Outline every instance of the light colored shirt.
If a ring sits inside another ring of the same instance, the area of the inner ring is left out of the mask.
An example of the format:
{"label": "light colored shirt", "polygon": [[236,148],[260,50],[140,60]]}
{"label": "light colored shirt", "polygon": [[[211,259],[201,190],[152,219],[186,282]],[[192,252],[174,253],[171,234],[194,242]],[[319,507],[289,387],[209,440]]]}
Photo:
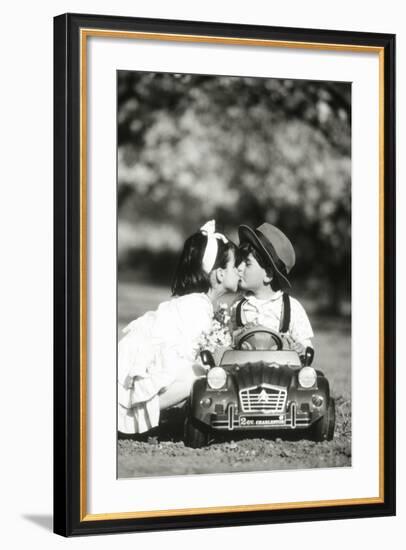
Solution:
{"label": "light colored shirt", "polygon": [[[253,294],[246,297],[246,301],[241,308],[241,320],[244,326],[249,323],[262,325],[274,331],[279,332],[283,305],[283,295],[282,291],[278,291],[270,298],[264,300],[256,298]],[[310,322],[306,313],[299,301],[294,298],[290,297],[290,307],[291,309],[289,326],[287,334],[297,342],[305,344],[314,336]],[[238,328],[236,322],[236,309],[240,299],[232,305],[231,314],[234,329]]]}

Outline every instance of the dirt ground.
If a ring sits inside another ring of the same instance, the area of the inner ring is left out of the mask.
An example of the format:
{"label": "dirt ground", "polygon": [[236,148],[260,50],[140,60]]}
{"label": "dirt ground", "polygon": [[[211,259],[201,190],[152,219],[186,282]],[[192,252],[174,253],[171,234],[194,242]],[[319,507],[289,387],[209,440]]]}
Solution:
{"label": "dirt ground", "polygon": [[220,443],[214,443],[202,449],[193,449],[186,447],[179,437],[169,438],[158,434],[146,436],[146,440],[134,439],[120,439],[118,443],[118,477],[164,476],[182,474],[194,474],[273,470],[339,467],[351,466],[351,419],[349,403],[340,399],[337,405],[337,423],[334,439],[329,442],[317,443],[303,439],[297,441],[279,438],[271,439],[256,438],[250,439],[231,440]]}
{"label": "dirt ground", "polygon": [[[331,393],[336,401],[336,426],[333,441],[317,443],[303,439],[292,439],[287,432],[271,438],[250,438],[230,440],[216,443],[201,449],[192,449],[185,446],[182,440],[182,410],[174,411],[163,419],[161,427],[143,436],[134,436],[118,440],[117,458],[118,462],[117,474],[119,478],[123,478],[233,472],[316,468],[351,467],[351,339],[350,324],[348,320],[319,318],[313,315],[312,322],[315,335],[314,342],[316,353],[314,366],[324,372],[330,383]],[[128,285],[119,289],[119,312],[121,295],[123,306],[122,310],[130,317],[135,318],[131,303],[138,303],[133,301],[133,290]],[[142,303],[142,310],[153,309],[153,304]],[[120,328],[127,322],[126,315],[119,322]],[[147,294],[143,289],[144,301]]]}

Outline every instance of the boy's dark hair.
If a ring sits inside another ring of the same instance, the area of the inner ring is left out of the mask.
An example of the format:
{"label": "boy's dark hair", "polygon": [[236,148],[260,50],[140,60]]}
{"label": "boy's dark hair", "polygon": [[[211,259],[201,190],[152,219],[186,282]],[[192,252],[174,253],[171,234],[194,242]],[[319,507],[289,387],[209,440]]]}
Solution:
{"label": "boy's dark hair", "polygon": [[[274,269],[271,263],[266,261],[256,248],[249,243],[245,243],[240,245],[237,252],[237,256],[236,265],[238,266],[242,261],[246,261],[250,253],[254,257],[260,266],[265,270],[267,274],[271,279],[270,285],[273,291],[277,291],[282,290],[283,286],[280,281],[277,273]],[[286,275],[286,269],[282,268],[281,270],[284,275]]]}
{"label": "boy's dark hair", "polygon": [[[210,288],[210,276],[203,270],[202,261],[207,243],[207,236],[199,232],[194,234],[186,240],[183,248],[173,280],[171,289],[173,296],[181,296],[196,292],[207,293]],[[216,259],[212,269],[221,268],[225,268],[230,258],[230,251],[236,251],[237,247],[233,242],[229,241],[225,244],[221,239],[217,239],[217,243],[218,247]]]}

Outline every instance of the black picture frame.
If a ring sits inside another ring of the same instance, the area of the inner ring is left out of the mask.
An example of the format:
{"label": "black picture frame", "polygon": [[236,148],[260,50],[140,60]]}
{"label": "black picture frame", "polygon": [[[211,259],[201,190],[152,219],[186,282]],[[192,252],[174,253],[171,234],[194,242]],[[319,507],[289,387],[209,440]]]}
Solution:
{"label": "black picture frame", "polygon": [[[180,529],[385,516],[395,514],[395,278],[395,35],[387,34],[271,27],[79,14],[64,14],[54,18],[54,533],[65,536],[171,529]],[[81,407],[84,391],[81,364],[83,355],[80,332],[84,330],[81,313],[81,268],[80,252],[81,214],[81,156],[80,139],[81,123],[80,42],[82,29],[120,31],[207,37],[277,41],[319,45],[359,46],[378,49],[383,61],[383,126],[382,131],[383,199],[383,333],[380,338],[384,353],[382,400],[383,438],[382,498],[378,501],[326,506],[312,506],[267,510],[230,511],[135,518],[92,518],[84,513],[81,480],[86,474],[81,453],[83,438]]]}

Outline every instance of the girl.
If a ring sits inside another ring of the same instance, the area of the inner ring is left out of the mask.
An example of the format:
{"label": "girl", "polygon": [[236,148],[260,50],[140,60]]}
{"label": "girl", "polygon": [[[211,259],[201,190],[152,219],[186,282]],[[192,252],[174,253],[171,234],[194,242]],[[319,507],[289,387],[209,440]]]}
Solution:
{"label": "girl", "polygon": [[215,224],[214,219],[204,225],[199,231],[186,240],[172,285],[172,299],[160,304],[156,311],[148,312],[128,325],[124,330],[126,336],[119,342],[118,351],[118,431],[125,433],[142,433],[158,425],[159,421],[160,411],[179,403],[188,397],[195,378],[204,372],[198,361],[199,341],[203,333],[210,331],[213,315],[213,306],[226,291],[236,292],[239,277],[235,263],[235,246],[224,235],[215,232]]}

